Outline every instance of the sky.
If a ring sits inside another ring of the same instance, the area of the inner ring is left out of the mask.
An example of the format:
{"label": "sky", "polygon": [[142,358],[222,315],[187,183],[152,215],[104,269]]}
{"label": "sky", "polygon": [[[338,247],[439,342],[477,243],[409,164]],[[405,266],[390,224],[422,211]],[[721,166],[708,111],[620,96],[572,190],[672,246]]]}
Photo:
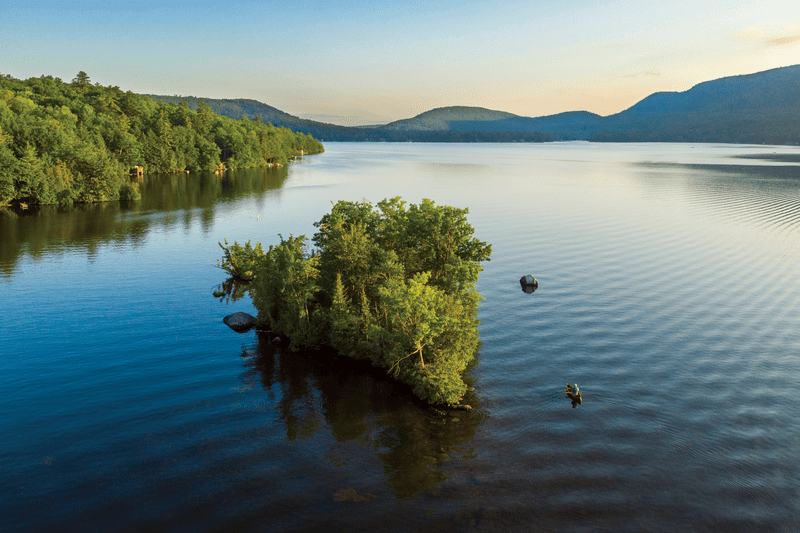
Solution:
{"label": "sky", "polygon": [[0,73],[22,79],[48,74],[68,81],[84,70],[94,82],[140,93],[225,98],[251,98],[298,116],[327,116],[331,121],[373,123],[412,117],[433,108],[455,105],[483,107],[528,116],[542,116],[582,109],[604,115],[620,112],[656,91],[685,91],[698,83],[727,76],[751,73],[800,63],[800,1],[752,1],[673,0],[669,2],[556,0],[538,1],[389,1],[219,2],[158,0],[101,2],[77,1],[0,0]]}

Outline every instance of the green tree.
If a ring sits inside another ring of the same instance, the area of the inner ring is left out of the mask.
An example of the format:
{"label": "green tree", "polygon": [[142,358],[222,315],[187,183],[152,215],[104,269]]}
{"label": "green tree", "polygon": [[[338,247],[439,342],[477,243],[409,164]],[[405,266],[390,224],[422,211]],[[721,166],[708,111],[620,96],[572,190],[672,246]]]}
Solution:
{"label": "green tree", "polygon": [[74,188],[75,177],[71,171],[65,163],[59,160],[52,166],[45,169],[45,176],[48,194],[41,199],[42,203],[52,204],[56,203],[64,205],[72,204],[75,199]]}
{"label": "green tree", "polygon": [[214,119],[214,114],[205,102],[201,100],[198,107],[197,116],[195,123],[195,129],[199,135],[207,138],[211,135],[211,131]]}
{"label": "green tree", "polygon": [[16,181],[15,185],[18,198],[34,201],[40,196],[43,188],[42,182],[44,178],[44,170],[41,163],[38,158],[34,148],[30,145],[26,145],[16,167]]}
{"label": "green tree", "polygon": [[18,162],[11,150],[6,146],[11,139],[11,135],[5,135],[0,127],[0,206],[6,205],[16,198],[16,189],[15,185],[16,169]]}
{"label": "green tree", "polygon": [[478,304],[476,298],[461,298],[429,284],[430,274],[425,272],[417,274],[407,281],[389,281],[379,288],[382,316],[378,322],[371,327],[370,333],[384,348],[376,359],[378,363],[396,377],[412,385],[415,394],[435,404],[457,403],[467,390],[461,375],[473,357],[479,343],[475,319],[469,306]]}
{"label": "green tree", "polygon": [[81,70],[72,81],[72,85],[82,92],[88,87],[90,86],[90,79],[87,73]]}
{"label": "green tree", "polygon": [[[259,317],[270,323],[272,328],[291,340],[290,349],[298,349],[302,347],[314,347],[319,344],[321,323],[315,311],[316,305],[315,295],[319,291],[318,280],[318,258],[314,256],[308,257],[305,252],[306,244],[306,236],[290,237],[286,241],[282,238],[278,245],[270,246],[269,250],[257,263],[254,287],[254,302],[259,311]],[[261,247],[257,243],[256,250]]]}

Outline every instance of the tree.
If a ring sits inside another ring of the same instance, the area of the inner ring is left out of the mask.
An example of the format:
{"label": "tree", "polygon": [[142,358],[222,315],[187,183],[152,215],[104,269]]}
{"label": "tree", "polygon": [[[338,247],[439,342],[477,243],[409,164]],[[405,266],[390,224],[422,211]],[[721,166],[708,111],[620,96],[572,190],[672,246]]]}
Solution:
{"label": "tree", "polygon": [[[301,347],[315,347],[319,344],[320,316],[312,314],[315,309],[315,294],[320,290],[318,284],[318,258],[314,256],[308,257],[305,251],[306,240],[304,236],[296,238],[291,236],[286,241],[281,237],[280,244],[271,247],[256,266],[254,303],[259,310],[259,316],[269,321],[274,331],[278,331],[291,340],[290,349],[297,349]],[[256,251],[261,247],[257,242]]]}
{"label": "tree", "polygon": [[72,86],[79,88],[79,90],[84,91],[86,87],[90,86],[90,79],[87,73],[81,70],[72,81]]}
{"label": "tree", "polygon": [[312,239],[317,248],[308,254],[306,236],[283,238],[266,253],[256,252],[261,246],[222,246],[228,262],[234,256],[240,264],[246,264],[254,279],[251,294],[261,320],[290,341],[290,349],[327,346],[350,358],[369,359],[398,379],[410,385],[417,396],[433,404],[457,404],[467,388],[461,376],[479,348],[477,310],[481,297],[475,290],[481,261],[489,260],[491,246],[473,237],[474,230],[466,220],[467,209],[439,206],[426,199],[419,205],[408,206],[398,198],[379,202],[377,210],[368,202],[339,202],[315,225],[319,230]]}
{"label": "tree", "polygon": [[4,206],[16,198],[16,189],[15,185],[16,171],[18,161],[12,152],[6,145],[12,138],[8,135],[4,134],[0,127],[0,206]]}
{"label": "tree", "polygon": [[201,100],[199,103],[197,113],[197,119],[195,122],[195,129],[199,135],[206,137],[210,136],[214,114],[205,102]]}
{"label": "tree", "polygon": [[38,198],[42,188],[42,183],[44,176],[42,165],[37,156],[35,149],[30,145],[26,145],[20,158],[16,168],[16,181],[15,186],[17,190],[17,198],[34,201]]}
{"label": "tree", "polygon": [[478,348],[479,342],[472,306],[477,307],[477,297],[460,298],[455,294],[449,294],[428,283],[431,275],[425,271],[404,282],[390,281],[378,288],[384,316],[370,328],[370,336],[378,341],[384,348],[380,353],[378,363],[396,377],[412,385],[415,394],[434,403],[456,403],[466,391],[466,386],[460,377]]}

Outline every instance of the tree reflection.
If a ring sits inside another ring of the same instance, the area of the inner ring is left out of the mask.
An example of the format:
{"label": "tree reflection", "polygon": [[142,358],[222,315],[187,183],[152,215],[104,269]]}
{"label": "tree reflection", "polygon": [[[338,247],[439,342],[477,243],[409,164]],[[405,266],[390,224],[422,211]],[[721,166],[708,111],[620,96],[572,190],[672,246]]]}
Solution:
{"label": "tree reflection", "polygon": [[[473,410],[442,410],[431,407],[415,398],[408,386],[394,381],[368,362],[338,356],[334,353],[321,351],[290,354],[278,339],[271,339],[269,333],[259,333],[256,347],[245,351],[249,368],[242,377],[248,385],[255,386],[259,383],[271,398],[277,400],[275,404],[289,440],[312,439],[321,428],[327,427],[339,445],[355,442],[374,451],[382,463],[389,484],[398,499],[407,499],[445,480],[450,476],[445,464],[454,456],[471,459],[470,443],[488,414],[480,405],[479,398],[470,390],[463,401],[472,406]],[[345,466],[350,458],[345,450],[335,451],[325,455],[334,466]],[[472,390],[472,377],[468,371],[465,379]]]}
{"label": "tree reflection", "polygon": [[43,206],[22,211],[0,206],[0,278],[12,278],[21,254],[27,254],[36,259],[65,250],[83,249],[90,255],[106,244],[144,245],[150,232],[177,227],[189,228],[197,222],[204,231],[211,231],[219,203],[234,201],[247,196],[259,197],[266,191],[281,189],[288,176],[288,166],[227,172],[222,179],[212,173],[171,174],[165,175],[154,174],[146,175],[140,185],[142,200],[134,202],[108,202],[92,204],[79,204],[69,207]]}
{"label": "tree reflection", "polygon": [[229,277],[222,283],[218,285],[212,294],[215,298],[219,298],[220,302],[227,304],[231,302],[235,302],[241,299],[247,294],[250,287],[250,282],[237,279],[233,277]]}

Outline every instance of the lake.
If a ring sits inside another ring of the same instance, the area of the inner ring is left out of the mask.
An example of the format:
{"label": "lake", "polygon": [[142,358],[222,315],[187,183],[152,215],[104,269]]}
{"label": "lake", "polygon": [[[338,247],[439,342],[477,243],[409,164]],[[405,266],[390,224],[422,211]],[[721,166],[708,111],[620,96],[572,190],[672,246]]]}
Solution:
{"label": "lake", "polygon": [[[325,143],[326,152],[276,169],[202,175],[146,176],[140,203],[0,211],[0,398],[0,531],[554,531],[797,531],[800,514],[800,409],[793,399],[800,386],[800,155],[796,147],[727,145],[551,143],[522,144]],[[414,399],[407,388],[365,364],[315,353],[292,353],[265,333],[236,334],[222,323],[222,317],[237,311],[256,313],[249,300],[213,297],[226,275],[216,266],[220,241],[276,243],[279,235],[314,235],[314,225],[339,199],[376,201],[395,196],[467,208],[476,237],[494,246],[477,287],[482,295],[479,364],[468,372],[470,412],[434,410]],[[580,384],[584,402],[574,407],[563,391],[566,382]],[[518,280],[528,273],[539,279],[538,291],[526,295]]]}

